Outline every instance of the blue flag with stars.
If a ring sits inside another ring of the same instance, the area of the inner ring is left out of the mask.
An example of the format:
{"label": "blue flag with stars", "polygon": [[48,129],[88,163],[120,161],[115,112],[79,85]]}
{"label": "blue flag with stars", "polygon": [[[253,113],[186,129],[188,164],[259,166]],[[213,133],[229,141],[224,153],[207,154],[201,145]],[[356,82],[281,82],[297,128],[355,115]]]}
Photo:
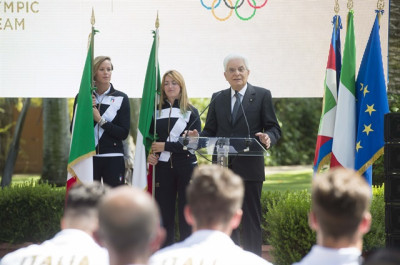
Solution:
{"label": "blue flag with stars", "polygon": [[356,145],[355,168],[359,173],[365,176],[370,185],[372,184],[371,167],[374,162],[383,154],[384,144],[384,114],[389,112],[386,89],[386,85],[383,66],[379,30],[379,17],[383,11],[378,11],[375,20],[363,57],[360,67],[356,83],[357,101],[357,136]]}

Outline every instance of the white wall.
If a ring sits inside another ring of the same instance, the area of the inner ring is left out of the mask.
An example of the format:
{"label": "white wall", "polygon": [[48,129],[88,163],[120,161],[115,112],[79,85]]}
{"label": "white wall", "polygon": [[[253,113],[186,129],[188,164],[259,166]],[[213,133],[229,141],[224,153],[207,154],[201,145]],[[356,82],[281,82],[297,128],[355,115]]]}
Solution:
{"label": "white wall", "polygon": [[[322,97],[325,70],[332,29],[333,1],[309,0],[269,0],[263,8],[257,9],[253,19],[244,22],[234,14],[224,22],[216,20],[211,11],[204,8],[199,0],[38,0],[14,1],[0,1],[0,97],[74,97],[78,91],[86,54],[92,6],[95,12],[96,22],[95,27],[100,31],[95,38],[95,55],[109,55],[113,59],[114,69],[112,82],[116,88],[125,92],[131,97],[141,97],[147,63],[152,41],[152,37],[157,11],[160,19],[160,40],[159,57],[161,76],[166,70],[177,69],[185,77],[190,97],[210,97],[213,92],[229,87],[223,76],[222,60],[230,52],[241,52],[249,57],[251,74],[248,82],[271,89],[273,97]],[[356,43],[357,47],[357,68],[361,60],[375,17],[376,0],[354,1]],[[385,72],[387,64],[388,7],[381,21],[381,35]],[[346,29],[347,1],[340,0],[343,28],[341,34],[343,50]],[[254,11],[245,0],[243,5],[237,10],[241,16],[247,17]],[[230,11],[222,1],[215,11],[216,16],[225,17]],[[213,0],[202,0],[205,5],[211,6]],[[255,0],[258,6],[265,0]],[[14,2],[14,11],[9,5]],[[20,24],[15,26],[15,20]]]}

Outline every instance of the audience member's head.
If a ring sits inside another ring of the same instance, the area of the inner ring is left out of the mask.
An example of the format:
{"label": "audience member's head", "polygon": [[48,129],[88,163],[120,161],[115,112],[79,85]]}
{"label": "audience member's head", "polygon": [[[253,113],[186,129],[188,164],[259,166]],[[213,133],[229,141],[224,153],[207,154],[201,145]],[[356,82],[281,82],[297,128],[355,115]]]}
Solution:
{"label": "audience member's head", "polygon": [[159,248],[164,238],[165,233],[160,226],[160,219],[158,207],[155,202],[148,193],[136,188],[127,186],[122,186],[113,189],[104,197],[99,206],[99,229],[97,236],[104,246],[108,249],[110,258],[110,264],[119,264],[146,263],[150,255]]}
{"label": "audience member's head", "polygon": [[365,179],[353,170],[340,168],[329,171],[314,178],[312,186],[312,207],[310,215],[310,225],[317,233],[317,240],[318,244],[330,247],[346,247],[346,245],[362,245],[362,236],[369,231],[371,220],[369,209],[371,201],[371,190]]}
{"label": "audience member's head", "polygon": [[208,229],[219,230],[229,234],[235,228],[239,225],[242,214],[242,205],[244,193],[244,186],[241,178],[235,174],[229,169],[214,165],[209,165],[205,166],[200,166],[196,168],[193,174],[192,180],[187,189],[187,206],[185,210],[185,216],[189,224],[191,224],[194,231],[202,229]]}
{"label": "audience member's head", "polygon": [[98,214],[97,207],[101,199],[106,193],[109,189],[109,187],[103,185],[99,182],[95,181],[95,182],[87,184],[76,184],[69,190],[68,195],[66,199],[66,203],[63,216],[61,222],[61,229],[79,229],[84,231],[93,236],[93,232],[97,230],[98,224]]}

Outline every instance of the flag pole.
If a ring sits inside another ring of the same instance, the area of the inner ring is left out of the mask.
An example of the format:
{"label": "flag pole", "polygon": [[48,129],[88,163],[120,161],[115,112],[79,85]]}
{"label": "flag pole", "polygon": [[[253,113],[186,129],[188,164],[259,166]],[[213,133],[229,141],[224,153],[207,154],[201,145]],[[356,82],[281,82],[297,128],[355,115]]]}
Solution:
{"label": "flag pole", "polygon": [[[158,10],[155,25],[156,30],[155,31],[155,45],[156,43],[155,52],[155,85],[154,110],[154,127],[153,138],[155,142],[156,140],[156,121],[157,101],[157,94],[158,86],[157,88],[158,80],[158,50],[159,38],[158,33],[159,23]],[[155,173],[156,169],[154,165],[153,167],[152,176],[152,197],[155,198]]]}
{"label": "flag pole", "polygon": [[95,31],[94,27],[95,21],[94,8],[92,7],[91,23],[92,27],[91,32],[91,36],[89,45],[92,44],[93,44],[92,50],[91,51],[92,69],[91,69],[92,71],[91,76],[92,74],[91,86],[91,90],[94,90],[93,78],[94,72],[93,74],[93,69],[94,51],[94,37]]}

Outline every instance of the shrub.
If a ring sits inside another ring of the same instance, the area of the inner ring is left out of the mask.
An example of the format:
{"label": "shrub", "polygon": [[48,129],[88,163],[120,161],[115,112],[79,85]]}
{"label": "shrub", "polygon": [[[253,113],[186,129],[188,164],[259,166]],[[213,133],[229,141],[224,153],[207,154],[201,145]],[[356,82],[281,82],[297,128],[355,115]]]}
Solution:
{"label": "shrub", "polygon": [[269,205],[274,204],[287,197],[288,192],[270,191],[263,191],[261,195],[261,208],[262,216],[261,220],[262,234],[263,244],[266,245],[271,244],[268,242],[268,238],[270,238],[269,230],[267,228],[268,224],[266,214],[267,216]]}
{"label": "shrub", "polygon": [[384,190],[384,185],[380,186],[373,186],[373,197],[371,205],[371,209],[370,209],[372,217],[372,222],[370,232],[365,235],[364,237],[363,252],[368,252],[372,251],[376,249],[383,248],[385,245],[385,213]]}
{"label": "shrub", "polygon": [[[274,258],[274,264],[284,265],[293,263],[302,259],[316,242],[315,233],[309,228],[308,221],[308,214],[310,210],[311,202],[311,197],[309,192],[307,190],[294,192],[287,192],[280,195],[264,193],[262,198],[264,218],[263,223],[263,236],[267,237],[266,241],[273,246],[272,254]],[[383,186],[378,187],[373,186],[373,197],[371,205],[372,223],[370,231],[364,237],[363,253],[368,252],[377,248],[384,247],[385,243],[384,204],[384,190]],[[264,206],[267,201],[267,207]]]}
{"label": "shrub", "polygon": [[65,188],[55,188],[47,184],[38,184],[36,181],[0,189],[0,242],[11,243],[34,242],[40,242],[52,237],[57,232],[60,230],[60,220],[63,212],[65,196]]}
{"label": "shrub", "polygon": [[310,209],[310,202],[311,198],[309,192],[305,190],[297,192],[288,192],[278,201],[273,201],[268,204],[268,212],[266,213],[267,231],[269,234],[268,242],[273,246],[272,255],[274,258],[274,263],[282,265],[292,263],[299,260],[308,252],[315,241],[315,233],[311,231],[308,225],[308,213]]}

